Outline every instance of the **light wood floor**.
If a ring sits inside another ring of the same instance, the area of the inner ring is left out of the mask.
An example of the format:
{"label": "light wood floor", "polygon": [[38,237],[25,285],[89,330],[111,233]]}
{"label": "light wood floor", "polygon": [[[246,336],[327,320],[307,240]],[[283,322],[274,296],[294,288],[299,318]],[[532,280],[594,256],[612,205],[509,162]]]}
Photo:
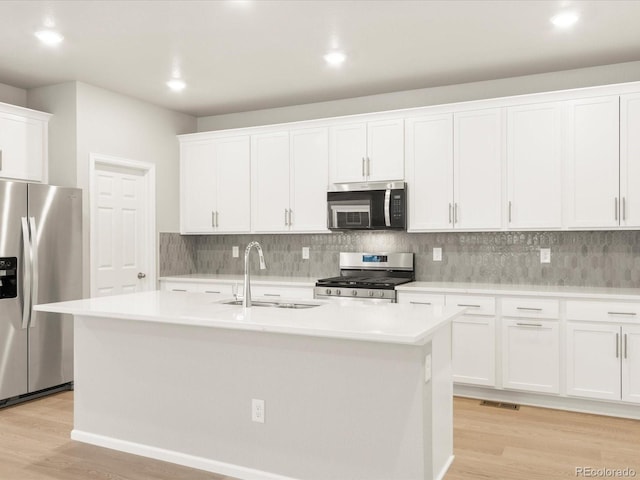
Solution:
{"label": "light wood floor", "polygon": [[[456,459],[445,480],[544,480],[576,478],[576,467],[634,468],[640,479],[640,421],[628,420],[526,407],[513,411],[481,406],[477,400],[455,398],[454,445]],[[0,480],[7,480],[166,480],[222,480],[226,477],[74,442],[69,439],[72,422],[73,392],[65,392],[24,404],[0,410]]]}

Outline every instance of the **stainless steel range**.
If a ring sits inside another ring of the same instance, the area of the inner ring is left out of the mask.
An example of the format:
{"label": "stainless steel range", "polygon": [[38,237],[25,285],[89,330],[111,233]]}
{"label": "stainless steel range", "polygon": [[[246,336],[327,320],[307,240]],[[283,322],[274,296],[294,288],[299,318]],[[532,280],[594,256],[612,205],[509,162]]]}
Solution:
{"label": "stainless steel range", "polygon": [[316,299],[353,299],[382,302],[396,302],[396,286],[415,280],[414,253],[363,253],[341,252],[339,264],[340,268],[340,276],[317,280],[314,293]]}

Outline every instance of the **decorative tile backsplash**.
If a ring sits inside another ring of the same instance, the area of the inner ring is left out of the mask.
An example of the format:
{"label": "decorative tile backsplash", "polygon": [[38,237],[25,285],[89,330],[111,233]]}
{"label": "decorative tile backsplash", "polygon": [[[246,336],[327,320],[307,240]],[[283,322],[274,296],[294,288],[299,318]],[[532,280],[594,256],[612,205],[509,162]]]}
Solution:
{"label": "decorative tile backsplash", "polygon": [[[503,232],[451,233],[357,232],[323,234],[259,235],[214,235],[182,236],[176,233],[160,233],[160,276],[191,273],[212,273],[239,274],[243,272],[243,252],[249,241],[256,240],[262,244],[268,269],[261,272],[257,266],[257,256],[253,256],[252,275],[304,276],[318,278],[333,276],[338,273],[338,257],[340,251],[364,251],[415,252],[416,280],[427,281],[475,282],[513,284],[586,286],[601,287],[640,287],[640,231],[598,231],[594,232]],[[549,247],[551,251],[551,264],[540,264],[540,247]],[[442,247],[442,262],[432,261],[433,247]],[[310,247],[310,260],[302,260],[301,250],[304,245]],[[234,245],[240,246],[240,258],[232,258],[231,252]]]}

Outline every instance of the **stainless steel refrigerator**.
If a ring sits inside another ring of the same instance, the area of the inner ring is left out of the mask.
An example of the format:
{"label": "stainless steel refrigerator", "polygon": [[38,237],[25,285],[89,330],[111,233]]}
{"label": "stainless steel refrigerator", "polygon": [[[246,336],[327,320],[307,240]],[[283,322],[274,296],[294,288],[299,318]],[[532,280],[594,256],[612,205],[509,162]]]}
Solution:
{"label": "stainless steel refrigerator", "polygon": [[36,184],[0,181],[0,407],[47,393],[71,387],[73,379],[73,325],[71,316],[32,311],[32,306],[38,304],[82,298],[82,195],[79,189],[65,188]]}

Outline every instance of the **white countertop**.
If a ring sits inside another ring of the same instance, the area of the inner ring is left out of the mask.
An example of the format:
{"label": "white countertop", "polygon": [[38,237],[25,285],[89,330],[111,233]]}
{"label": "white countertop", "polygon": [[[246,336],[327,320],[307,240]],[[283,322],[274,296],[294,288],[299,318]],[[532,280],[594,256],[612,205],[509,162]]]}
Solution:
{"label": "white countertop", "polygon": [[445,282],[422,282],[418,281],[401,285],[396,288],[399,292],[421,292],[444,293],[481,294],[493,295],[497,294],[531,296],[610,300],[621,300],[640,301],[640,288],[620,288],[561,286],[521,285]]}
{"label": "white countertop", "polygon": [[465,308],[453,307],[434,307],[406,304],[345,304],[334,302],[306,301],[297,300],[298,303],[322,303],[320,307],[305,309],[292,309],[255,306],[245,311],[241,306],[224,305],[220,302],[230,298],[220,295],[159,291],[150,291],[130,294],[40,305],[34,306],[35,310],[83,316],[112,318],[139,321],[267,332],[410,345],[420,345],[426,343],[434,332],[463,312]]}
{"label": "white countertop", "polygon": [[[244,275],[221,274],[205,274],[199,273],[197,274],[190,274],[160,277],[159,281],[166,281],[190,283],[228,283],[235,284],[244,282]],[[251,276],[251,285],[271,285],[301,287],[314,287],[317,280],[317,277],[296,277],[259,275],[254,273]]]}

